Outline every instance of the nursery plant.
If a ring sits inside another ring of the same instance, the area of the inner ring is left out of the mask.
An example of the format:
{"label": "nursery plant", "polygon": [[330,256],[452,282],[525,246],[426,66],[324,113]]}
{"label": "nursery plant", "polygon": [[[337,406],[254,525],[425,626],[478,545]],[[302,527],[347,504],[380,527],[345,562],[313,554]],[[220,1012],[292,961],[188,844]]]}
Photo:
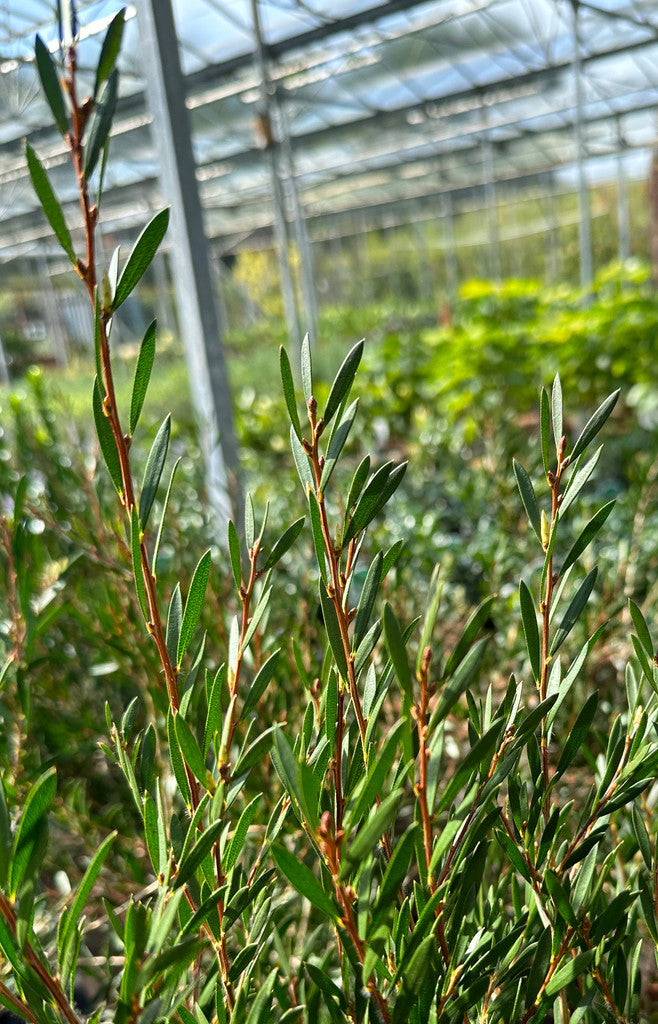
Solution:
{"label": "nursery plant", "polygon": [[[0,528],[8,607],[2,687],[19,702],[0,789],[0,1004],[32,1024],[82,1024],[74,987],[90,941],[84,910],[103,888],[114,845],[125,839],[143,856],[151,883],[119,908],[105,898],[104,930],[115,956],[107,964],[103,1002],[88,1020],[121,1024],[265,1024],[268,1020],[439,1023],[641,1021],[641,967],[658,943],[658,870],[651,814],[658,761],[658,678],[651,635],[638,604],[629,603],[632,649],[616,711],[602,710],[597,689],[585,690],[583,669],[606,625],[588,623],[589,601],[599,582],[591,542],[614,521],[614,500],[603,505],[581,529],[571,528],[572,515],[603,457],[597,438],[616,405],[617,391],[603,400],[574,439],[565,436],[561,378],[540,393],[539,471],[531,476],[520,461],[496,471],[514,473],[525,527],[516,536],[528,559],[518,587],[517,623],[525,642],[521,661],[511,649],[506,665],[488,641],[495,594],[476,607],[457,635],[442,628],[442,572],[416,584],[426,609],[419,619],[402,622],[389,580],[403,545],[377,550],[370,530],[404,481],[406,464],[362,456],[354,471],[345,456],[357,443],[358,399],[353,397],[364,342],[349,350],[328,391],[314,380],[309,338],[303,341],[298,369],[281,349],[282,415],[288,414],[292,460],[300,485],[298,518],[277,537],[268,529],[268,511],[247,497],[244,523],[228,523],[226,545],[200,553],[194,572],[167,588],[158,575],[178,463],[169,464],[170,418],[165,415],[143,465],[134,444],[155,359],[158,327],[149,326],[137,357],[130,404],[120,409],[113,376],[112,321],[151,263],[167,229],[168,211],[155,214],[126,258],[117,250],[108,268],[99,267],[96,238],[117,88],[117,61],[124,23],[122,10],[109,25],[89,95],[83,94],[76,23],[66,26],[58,62],[38,36],[34,55],[46,97],[71,157],[80,196],[82,244],[75,242],[40,157],[27,145],[29,173],[50,225],[87,294],[93,314],[96,365],[89,409],[124,528],[123,549],[142,623],[141,635],[154,651],[153,702],[135,696],[124,709],[107,693],[105,755],[123,773],[126,835],[106,834],[64,906],[44,885],[51,812],[57,793],[57,764],[21,772],[12,760],[29,709],[24,699],[35,631],[50,627],[31,583],[39,542],[30,532],[22,484]],[[277,635],[278,569],[294,547],[306,544],[313,553],[316,590],[299,599],[298,635]],[[199,621],[219,573],[231,574],[237,614],[228,616],[225,658],[211,665]],[[288,714],[271,721],[269,694],[289,685]]]}

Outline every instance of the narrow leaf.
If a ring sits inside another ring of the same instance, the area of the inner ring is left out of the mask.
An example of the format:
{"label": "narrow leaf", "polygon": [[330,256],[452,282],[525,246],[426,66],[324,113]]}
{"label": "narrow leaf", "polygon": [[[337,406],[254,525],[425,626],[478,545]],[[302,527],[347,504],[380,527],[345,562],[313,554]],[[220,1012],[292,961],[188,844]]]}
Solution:
{"label": "narrow leaf", "polygon": [[562,565],[559,571],[560,577],[574,563],[587,547],[602,527],[614,508],[617,499],[612,499],[598,511],[586,525],[581,533],[568,552]]}
{"label": "narrow leaf", "polygon": [[569,481],[562,498],[560,505],[560,516],[563,517],[566,511],[578,496],[588,481],[597,465],[603,449],[601,445],[588,461],[583,465],[579,466]]}
{"label": "narrow leaf", "polygon": [[364,341],[360,340],[352,348],[345,358],[333,382],[323,416],[324,423],[328,424],[341,403],[348,395],[353,383],[363,353]]}
{"label": "narrow leaf", "polygon": [[202,753],[189,725],[180,713],[174,716],[174,723],[178,742],[185,762],[195,776],[201,783],[205,785],[206,773],[205,759]]}
{"label": "narrow leaf", "polygon": [[172,662],[176,665],[178,644],[180,633],[182,618],[182,601],[180,583],[177,583],[175,588],[169,605],[166,632],[166,645]]}
{"label": "narrow leaf", "polygon": [[99,88],[114,70],[121,44],[125,21],[125,8],[121,8],[114,17],[109,25],[102,45],[97,68],[94,90],[94,97],[97,96]]}
{"label": "narrow leaf", "polygon": [[353,649],[356,650],[363,639],[369,627],[370,619],[382,577],[383,553],[379,551],[369,566],[357,608],[357,612],[354,624],[353,643]]}
{"label": "narrow leaf", "polygon": [[227,873],[233,868],[244,845],[247,836],[248,830],[252,822],[261,798],[259,793],[247,806],[242,813],[239,820],[232,838],[228,846],[222,862],[223,873]]}
{"label": "narrow leaf", "polygon": [[574,460],[580,455],[599,432],[604,424],[611,414],[615,406],[621,391],[618,389],[605,399],[586,424],[577,440],[571,453],[571,459]]}
{"label": "narrow leaf", "polygon": [[279,869],[293,887],[317,909],[333,919],[338,916],[332,899],[326,894],[313,874],[299,859],[284,847],[277,844],[272,847],[272,856]]}
{"label": "narrow leaf", "polygon": [[41,838],[41,832],[56,792],[56,769],[51,766],[37,781],[29,791],[21,817],[16,830],[10,864],[10,881],[9,886],[11,895],[15,895],[24,878],[34,851]]}
{"label": "narrow leaf", "polygon": [[123,484],[120,459],[111,425],[104,412],[100,392],[98,378],[94,377],[94,382],[92,403],[94,419],[101,452],[107,469],[113,484],[120,497],[123,492]]}
{"label": "narrow leaf", "polygon": [[179,888],[189,880],[211,850],[213,846],[220,836],[225,826],[225,822],[221,818],[206,828],[190,851],[181,860],[173,885],[174,890]]}
{"label": "narrow leaf", "polygon": [[[393,823],[402,794],[402,790],[395,790],[383,799],[379,805],[371,813],[367,821],[362,826],[350,845],[347,852],[347,860],[352,864],[359,863],[367,857],[372,855],[380,839]],[[342,870],[343,875],[347,872],[348,867],[345,863]]]}
{"label": "narrow leaf", "polygon": [[521,579],[520,586],[520,602],[523,626],[530,662],[534,677],[538,682],[541,672],[541,657],[539,633],[535,608],[532,596],[525,582]]}
{"label": "narrow leaf", "polygon": [[518,487],[526,513],[534,531],[541,543],[542,542],[541,531],[541,517],[532,482],[526,471],[522,465],[514,458],[513,465]]}
{"label": "narrow leaf", "polygon": [[177,665],[180,666],[185,653],[192,639],[201,614],[209,575],[211,559],[211,553],[208,549],[202,556],[195,569],[185,605],[177,648]]}
{"label": "narrow leaf", "polygon": [[69,230],[60,205],[51,186],[45,170],[41,162],[30,145],[26,142],[26,155],[31,181],[46,217],[59,243],[69,257],[73,265],[77,268],[77,259],[75,255]]}
{"label": "narrow leaf", "polygon": [[313,395],[312,366],[309,332],[307,332],[304,337],[301,347],[301,374],[304,396],[307,403]]}
{"label": "narrow leaf", "polygon": [[319,488],[321,492],[325,490],[349,434],[355,418],[358,405],[358,399],[356,399],[347,410],[337,428],[332,434],[326,455],[321,477]]}
{"label": "narrow leaf", "polygon": [[553,434],[556,447],[558,446],[563,435],[563,402],[561,382],[559,374],[556,374],[553,385],[552,392],[552,416]]}
{"label": "narrow leaf", "polygon": [[141,491],[139,505],[140,525],[145,533],[153,503],[155,499],[167,454],[170,436],[171,424],[171,418],[168,414],[159,429],[149,453],[145,469]]}
{"label": "narrow leaf", "polygon": [[540,400],[540,429],[542,460],[545,474],[548,475],[550,468],[550,413],[548,393],[545,388],[542,388]]}
{"label": "narrow leaf", "polygon": [[146,226],[137,240],[117,284],[113,302],[113,310],[117,310],[133,290],[150,264],[166,232],[169,220],[169,210],[165,209],[159,212]]}
{"label": "narrow leaf", "polygon": [[141,534],[136,506],[133,505],[131,509],[131,551],[133,572],[137,596],[145,621],[149,621],[145,584],[141,559]]}
{"label": "narrow leaf", "polygon": [[319,586],[320,602],[326,631],[330,647],[338,669],[343,679],[348,679],[348,672],[346,656],[336,611],[332,600],[327,593],[325,585],[320,581]]}
{"label": "narrow leaf", "polygon": [[408,656],[398,621],[389,603],[385,601],[383,613],[383,628],[386,645],[393,664],[394,670],[402,691],[409,702],[413,703],[413,686]]}
{"label": "narrow leaf", "polygon": [[295,390],[293,377],[288,356],[285,349],[282,345],[280,348],[280,370],[285,401],[292,427],[298,439],[301,441],[301,427],[297,408]]}
{"label": "narrow leaf", "polygon": [[35,40],[35,59],[42,87],[54,118],[56,124],[61,134],[65,135],[68,130],[68,119],[58,75],[53,59],[47,47],[38,34]]}
{"label": "narrow leaf", "polygon": [[302,516],[287,528],[275,543],[264,565],[263,570],[268,571],[275,566],[278,562],[287,552],[291,548],[302,531],[306,518]]}
{"label": "narrow leaf", "polygon": [[598,693],[594,691],[583,706],[572,728],[568,734],[555,774],[556,779],[565,772],[581,748],[588,733],[596,712],[598,704]]}
{"label": "narrow leaf", "polygon": [[576,623],[588,600],[596,581],[599,569],[595,567],[582,582],[579,588],[566,610],[563,618],[551,644],[550,651],[551,655],[555,654],[562,644]]}
{"label": "narrow leaf", "polygon": [[230,558],[233,577],[236,587],[239,591],[242,581],[242,571],[240,545],[237,530],[231,519],[228,523],[228,541]]}
{"label": "narrow leaf", "polygon": [[241,717],[244,719],[257,704],[260,699],[263,695],[273,676],[279,659],[280,649],[273,652],[273,653],[261,667],[257,674],[245,699],[242,708]]}
{"label": "narrow leaf", "polygon": [[153,321],[147,329],[142,341],[135,371],[131,400],[129,423],[130,434],[133,434],[138,423],[150,379],[155,354],[156,338],[156,321]]}
{"label": "narrow leaf", "polygon": [[86,134],[83,171],[85,179],[89,180],[93,173],[101,153],[108,139],[116,109],[118,93],[118,73],[116,68],[104,83],[101,88],[92,112]]}

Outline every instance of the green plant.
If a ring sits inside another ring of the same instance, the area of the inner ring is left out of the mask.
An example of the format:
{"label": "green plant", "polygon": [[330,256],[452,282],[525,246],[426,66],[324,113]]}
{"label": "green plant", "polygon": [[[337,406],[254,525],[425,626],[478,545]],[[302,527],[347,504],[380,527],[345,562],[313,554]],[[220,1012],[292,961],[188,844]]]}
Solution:
{"label": "green plant", "polygon": [[[157,329],[149,327],[138,355],[127,417],[117,403],[110,338],[112,318],[148,268],[167,229],[167,212],[159,213],[142,232],[121,271],[118,253],[104,276],[96,265],[95,232],[117,84],[116,61],[124,25],[121,11],[107,29],[91,98],[79,99],[77,43],[64,48],[64,95],[53,58],[37,38],[36,62],[55,120],[71,151],[83,213],[85,255],[79,257],[45,170],[28,146],[31,177],[51,226],[86,289],[94,312],[96,364],[92,410],[100,449],[118,499],[121,527],[105,504],[98,505],[102,542],[120,548],[134,580],[134,604],[152,648],[142,664],[153,683],[121,709],[106,703],[107,755],[124,777],[125,814],[97,846],[69,906],[55,909],[56,929],[42,928],[40,878],[49,849],[47,820],[56,795],[56,766],[11,772],[12,750],[0,750],[4,782],[0,794],[0,1003],[34,1024],[81,1023],[74,1004],[75,976],[88,939],[82,915],[98,881],[135,821],[143,833],[142,876],[153,882],[119,911],[106,901],[105,932],[120,954],[120,971],[109,970],[107,998],[91,1019],[119,1024],[259,1024],[267,1020],[450,1023],[640,1020],[640,957],[644,940],[658,944],[656,858],[646,802],[658,769],[658,676],[649,629],[637,604],[631,603],[633,657],[627,663],[625,708],[606,720],[596,690],[585,693],[583,670],[605,627],[585,628],[598,571],[589,561],[593,541],[614,509],[611,500],[570,533],[570,515],[602,456],[592,445],[616,406],[617,391],[601,404],[570,446],[565,431],[560,377],[541,394],[539,428],[545,499],[518,461],[513,469],[537,553],[528,555],[516,614],[525,642],[523,662],[488,643],[494,597],[484,599],[457,634],[448,638],[441,611],[442,577],[434,570],[422,620],[400,621],[389,582],[403,545],[376,546],[371,528],[405,479],[406,462],[345,458],[359,409],[351,394],[364,349],[360,341],[349,352],[320,403],[306,338],[299,368],[306,416],[300,416],[298,389],[285,349],[279,359],[293,455],[306,512],[271,542],[267,507],[259,519],[248,495],[243,533],[229,522],[226,558],[239,613],[213,629],[227,638],[225,659],[216,670],[206,653],[211,550],[200,556],[183,597],[180,579],[166,587],[158,573],[178,483],[176,462],[161,487],[171,437],[170,417],[164,419],[144,461],[134,443],[155,357]],[[44,577],[41,535],[29,533],[22,482],[0,524],[1,551],[9,580],[3,688],[16,687],[14,725],[21,730],[36,635],[53,624],[34,588]],[[294,602],[291,643],[277,641],[277,568],[299,542],[308,519],[318,592]],[[117,630],[131,611],[114,608]],[[262,770],[269,759],[279,782]]]}

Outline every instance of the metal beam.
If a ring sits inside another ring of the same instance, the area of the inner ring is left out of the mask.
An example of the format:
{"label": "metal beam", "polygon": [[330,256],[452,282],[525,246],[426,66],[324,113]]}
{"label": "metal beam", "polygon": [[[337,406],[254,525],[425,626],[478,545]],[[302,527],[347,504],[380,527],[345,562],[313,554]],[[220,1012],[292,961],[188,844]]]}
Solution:
{"label": "metal beam", "polygon": [[208,246],[204,231],[179,54],[171,0],[137,0],[138,16],[143,43],[142,51],[153,117],[154,143],[160,158],[160,172],[163,192],[172,209],[173,259],[179,323],[184,326],[183,340],[194,407],[199,421],[201,446],[205,456],[207,481],[210,504],[216,514],[222,543],[225,536],[225,522],[231,513],[240,523],[242,512],[238,450],[233,426],[231,394],[221,337],[221,329],[212,288]]}
{"label": "metal beam", "polygon": [[593,276],[591,230],[589,193],[585,169],[586,152],[584,137],[584,105],[581,51],[579,27],[579,0],[570,0],[572,11],[572,65],[575,93],[575,115],[574,124],[576,136],[578,184],[580,272],[581,285],[586,288],[591,287]]}

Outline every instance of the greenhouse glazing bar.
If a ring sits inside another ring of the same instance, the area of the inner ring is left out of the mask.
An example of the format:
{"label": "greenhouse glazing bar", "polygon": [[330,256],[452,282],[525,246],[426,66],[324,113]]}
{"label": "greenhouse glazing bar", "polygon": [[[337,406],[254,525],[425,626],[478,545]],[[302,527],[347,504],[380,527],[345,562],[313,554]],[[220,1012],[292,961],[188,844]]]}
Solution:
{"label": "greenhouse glazing bar", "polygon": [[208,245],[204,230],[185,97],[185,86],[181,71],[171,0],[138,0],[138,15],[144,44],[142,50],[152,109],[154,138],[160,157],[160,170],[164,193],[172,207],[173,260],[179,323],[184,333],[183,340],[193,401],[201,430],[200,440],[206,463],[206,475],[210,504],[217,517],[217,526],[225,533],[225,523],[231,513],[241,525],[242,508],[237,441],[234,433],[231,396],[210,272]]}
{"label": "greenhouse glazing bar", "polygon": [[576,133],[579,216],[580,279],[583,287],[588,287],[592,284],[593,274],[591,232],[589,194],[585,169],[586,154],[585,147],[583,117],[584,100],[583,91],[579,23],[579,0],[570,0],[572,13],[573,72],[575,89],[575,112],[574,127]]}

